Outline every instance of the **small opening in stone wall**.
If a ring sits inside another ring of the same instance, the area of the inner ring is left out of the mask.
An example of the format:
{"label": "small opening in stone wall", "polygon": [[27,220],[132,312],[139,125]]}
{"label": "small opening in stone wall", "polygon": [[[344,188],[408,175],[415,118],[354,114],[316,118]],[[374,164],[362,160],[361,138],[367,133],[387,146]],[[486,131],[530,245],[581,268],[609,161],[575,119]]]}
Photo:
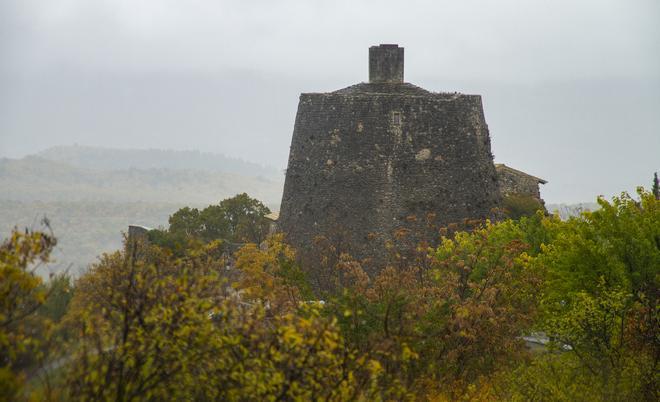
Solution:
{"label": "small opening in stone wall", "polygon": [[399,112],[393,112],[392,115],[392,124],[397,125],[401,125],[401,113]]}

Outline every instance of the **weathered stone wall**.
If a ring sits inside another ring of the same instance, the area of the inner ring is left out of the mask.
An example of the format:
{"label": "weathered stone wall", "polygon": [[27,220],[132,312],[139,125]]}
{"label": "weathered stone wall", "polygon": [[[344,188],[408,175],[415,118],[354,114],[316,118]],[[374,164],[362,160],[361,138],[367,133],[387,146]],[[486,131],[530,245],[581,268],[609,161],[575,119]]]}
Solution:
{"label": "weathered stone wall", "polygon": [[437,232],[431,233],[426,221],[427,214],[435,214],[435,225],[444,225],[472,218],[486,218],[501,200],[492,158],[488,129],[484,119],[481,97],[476,95],[432,93],[409,84],[361,84],[331,93],[310,93],[301,95],[294,129],[279,221],[280,228],[287,236],[288,241],[302,254],[309,251],[316,236],[336,236],[335,241],[357,258],[384,259],[384,244],[396,229],[405,228],[437,238]]}
{"label": "weathered stone wall", "polygon": [[539,185],[539,181],[532,177],[525,175],[517,174],[507,169],[497,169],[499,184],[501,192],[503,196],[515,195],[524,196],[530,196],[535,198],[541,200]]}
{"label": "weathered stone wall", "polygon": [[147,240],[148,236],[149,228],[143,226],[135,225],[128,225],[128,238],[129,242],[134,241],[143,241]]}
{"label": "weathered stone wall", "polygon": [[379,46],[373,46],[369,48],[369,79],[370,83],[403,83],[404,77],[404,48],[394,45],[381,45]]}

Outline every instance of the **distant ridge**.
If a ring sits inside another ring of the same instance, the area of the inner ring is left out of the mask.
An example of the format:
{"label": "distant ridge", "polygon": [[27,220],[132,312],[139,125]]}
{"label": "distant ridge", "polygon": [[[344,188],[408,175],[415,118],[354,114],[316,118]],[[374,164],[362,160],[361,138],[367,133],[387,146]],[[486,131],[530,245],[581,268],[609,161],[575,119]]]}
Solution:
{"label": "distant ridge", "polygon": [[186,169],[154,168],[138,168],[132,167],[124,169],[103,170],[79,167],[60,161],[54,161],[35,156],[29,156],[22,159],[0,158],[0,186],[4,191],[0,195],[0,199],[19,201],[100,201],[127,202],[156,202],[179,203],[187,205],[215,203],[239,193],[246,192],[270,205],[279,204],[283,178],[279,180],[258,176],[219,171]]}
{"label": "distant ridge", "polygon": [[243,192],[262,201],[274,210],[279,209],[284,175],[273,168],[219,155],[193,151],[127,150],[72,146],[50,148],[38,154],[18,159],[0,158],[0,233],[6,236],[13,227],[35,227],[43,216],[47,216],[58,239],[58,247],[55,254],[56,264],[49,267],[57,272],[71,266],[73,275],[80,272],[102,252],[121,248],[122,234],[131,223],[154,227],[167,225],[168,217],[183,206],[204,207]]}
{"label": "distant ridge", "polygon": [[82,146],[74,145],[72,146],[57,146],[49,148],[36,154],[36,156],[55,162],[63,162],[75,167],[98,170],[153,169],[190,170],[198,170],[239,174],[245,176],[260,176],[271,179],[282,179],[282,172],[271,166],[267,166],[219,154],[189,150],[184,151],[176,150],[150,149],[125,149]]}

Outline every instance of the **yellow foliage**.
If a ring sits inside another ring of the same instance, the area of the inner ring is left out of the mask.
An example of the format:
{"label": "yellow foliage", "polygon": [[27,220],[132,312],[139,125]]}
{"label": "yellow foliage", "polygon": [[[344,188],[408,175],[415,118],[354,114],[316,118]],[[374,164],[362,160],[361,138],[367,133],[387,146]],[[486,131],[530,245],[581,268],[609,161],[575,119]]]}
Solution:
{"label": "yellow foliage", "polygon": [[42,232],[27,231],[22,232],[15,229],[11,234],[0,246],[0,398],[13,399],[22,388],[25,377],[24,367],[20,364],[21,357],[26,356],[30,359],[40,358],[40,340],[47,336],[50,327],[46,319],[35,321],[34,314],[46,299],[47,294],[40,277],[34,274],[35,264],[48,262],[50,254],[56,242],[52,236]]}

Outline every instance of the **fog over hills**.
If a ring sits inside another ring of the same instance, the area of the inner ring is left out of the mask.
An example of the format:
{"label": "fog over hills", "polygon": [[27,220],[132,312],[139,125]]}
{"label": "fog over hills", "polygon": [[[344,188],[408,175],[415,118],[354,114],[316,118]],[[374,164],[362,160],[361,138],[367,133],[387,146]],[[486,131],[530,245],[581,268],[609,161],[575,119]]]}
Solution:
{"label": "fog over hills", "polygon": [[261,165],[216,153],[201,152],[196,150],[182,151],[155,149],[121,149],[81,146],[58,146],[49,148],[36,154],[36,156],[52,161],[63,162],[76,167],[98,170],[143,169],[198,170],[239,174],[245,176],[261,176],[272,179],[279,179],[283,177],[282,172],[271,166]]}
{"label": "fog over hills", "polygon": [[153,169],[96,170],[74,167],[65,163],[49,161],[38,157],[28,157],[18,160],[0,159],[0,186],[11,190],[2,195],[3,199],[22,201],[54,201],[171,202],[195,204],[214,202],[234,195],[238,193],[246,192],[270,205],[279,203],[281,183],[261,177],[246,176],[230,173],[195,170]]}
{"label": "fog over hills", "polygon": [[246,192],[272,206],[280,202],[283,174],[275,169],[223,156],[190,151],[126,150],[84,147],[57,147],[20,159],[0,158],[0,187],[12,190],[0,196],[5,200],[28,201],[88,201],[121,202],[168,202],[190,204],[212,203],[239,193]]}
{"label": "fog over hills", "polygon": [[[20,159],[0,158],[0,232],[7,234],[13,226],[36,227],[44,216],[48,218],[59,241],[55,269],[60,270],[70,266],[73,273],[81,271],[101,253],[114,250],[121,246],[122,234],[130,223],[152,227],[165,226],[170,215],[183,206],[204,207],[243,192],[262,201],[273,210],[279,210],[284,177],[283,173],[274,168],[216,154],[192,151],[121,149],[74,146],[57,146]],[[549,212],[558,210],[562,219],[597,206],[593,203],[575,204],[547,204]]]}
{"label": "fog over hills", "polygon": [[55,255],[57,262],[51,267],[58,271],[69,268],[73,274],[79,273],[101,253],[115,250],[121,246],[122,234],[130,223],[152,227],[165,226],[169,216],[183,206],[204,207],[243,192],[260,200],[274,210],[279,208],[284,175],[276,169],[217,154],[188,151],[118,149],[72,146],[59,146],[19,159],[0,158],[0,232],[6,234],[14,227],[38,227],[42,218],[47,217],[59,242]]}

